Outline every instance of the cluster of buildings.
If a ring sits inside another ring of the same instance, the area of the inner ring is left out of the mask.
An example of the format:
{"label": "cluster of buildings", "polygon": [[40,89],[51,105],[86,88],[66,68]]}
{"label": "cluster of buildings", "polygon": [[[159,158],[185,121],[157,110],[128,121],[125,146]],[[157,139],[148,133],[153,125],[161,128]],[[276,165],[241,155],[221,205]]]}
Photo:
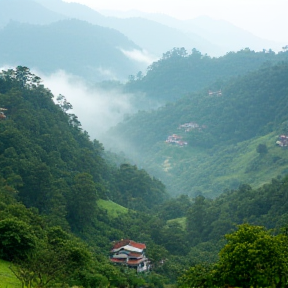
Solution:
{"label": "cluster of buildings", "polygon": [[128,239],[124,239],[115,243],[113,247],[110,252],[111,256],[110,257],[110,261],[113,263],[125,265],[131,268],[133,268],[137,269],[137,273],[149,271],[151,266],[148,258],[146,258],[145,253],[146,245],[142,243],[138,243]]}
{"label": "cluster of buildings", "polygon": [[8,110],[4,108],[0,108],[0,120],[2,120],[6,119],[6,116],[3,111]]}
{"label": "cluster of buildings", "polygon": [[174,134],[169,136],[168,137],[165,142],[167,143],[174,144],[181,147],[188,145],[188,142],[182,140],[182,136],[176,135],[178,134]]}
{"label": "cluster of buildings", "polygon": [[222,92],[221,89],[217,91],[213,91],[209,90],[208,93],[208,95],[211,96],[215,95],[218,96],[222,96]]}
{"label": "cluster of buildings", "polygon": [[198,123],[194,122],[190,122],[188,123],[180,124],[178,128],[179,129],[184,129],[185,132],[189,132],[196,129],[199,130],[204,129],[202,128],[206,128],[206,126],[204,125],[200,126]]}
{"label": "cluster of buildings", "polygon": [[288,136],[284,135],[280,135],[278,138],[277,142],[276,140],[276,145],[279,145],[281,147],[287,147],[288,145]]}
{"label": "cluster of buildings", "polygon": [[[193,130],[201,130],[207,127],[204,125],[200,126],[198,123],[194,122],[186,122],[188,123],[180,124],[178,127],[179,131],[180,130],[184,129],[185,132],[189,132]],[[165,141],[167,143],[173,144],[182,147],[188,145],[188,142],[184,141],[183,142],[182,136],[175,134],[171,134],[173,135],[169,135]]]}

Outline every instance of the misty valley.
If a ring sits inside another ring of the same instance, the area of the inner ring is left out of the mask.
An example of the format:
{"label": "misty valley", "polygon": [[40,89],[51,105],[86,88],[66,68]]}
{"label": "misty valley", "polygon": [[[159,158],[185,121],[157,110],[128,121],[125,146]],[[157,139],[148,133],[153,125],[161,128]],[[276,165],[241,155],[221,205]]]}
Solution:
{"label": "misty valley", "polygon": [[183,21],[159,14],[125,18],[104,15],[80,3],[57,0],[0,0],[0,280],[0,288],[109,288],[138,288],[287,287],[288,275],[288,45],[260,38],[227,22],[205,17]]}

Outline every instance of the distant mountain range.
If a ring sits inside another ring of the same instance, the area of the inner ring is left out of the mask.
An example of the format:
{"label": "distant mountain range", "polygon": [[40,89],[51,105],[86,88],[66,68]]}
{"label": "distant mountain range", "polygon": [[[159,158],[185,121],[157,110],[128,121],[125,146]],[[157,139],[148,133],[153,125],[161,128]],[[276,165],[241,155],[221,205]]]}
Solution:
{"label": "distant mountain range", "polygon": [[71,74],[77,75],[91,81],[98,81],[110,79],[123,80],[127,79],[129,74],[137,72],[142,66],[135,61],[127,57],[123,52],[142,49],[127,38],[127,37],[115,30],[94,25],[75,19],[70,20],[63,20],[47,25],[20,24],[19,22],[11,22],[0,31],[1,44],[0,49],[0,65],[27,66],[45,73],[51,73],[61,69]]}
{"label": "distant mountain range", "polygon": [[[205,17],[185,21],[181,21],[167,16],[152,14],[143,14],[136,17],[125,18],[107,17],[88,7],[77,3],[67,3],[60,0],[0,0],[0,17],[1,37],[2,43],[6,43],[1,49],[1,65],[17,65],[19,61],[21,65],[37,66],[40,70],[50,71],[54,69],[63,69],[69,72],[98,81],[111,79],[126,80],[128,75],[135,74],[140,70],[145,70],[147,66],[164,53],[176,47],[184,47],[188,51],[194,48],[211,56],[217,56],[222,55],[229,51],[242,49],[246,47],[257,50],[281,47],[282,43],[280,44],[259,38],[225,21],[218,21]],[[49,25],[58,21],[76,19],[94,24],[94,38],[99,32],[100,43],[108,49],[98,49],[96,43],[86,29],[92,33],[93,27],[79,21],[69,22],[72,26],[65,33],[72,29],[79,32],[73,34],[69,31],[71,37],[75,37],[73,45],[69,47],[69,53],[63,51],[60,44],[64,44],[68,36],[64,36],[61,29],[50,34],[44,34],[63,25],[69,25],[64,23],[48,28],[31,26],[27,24],[42,25]],[[65,62],[72,54],[75,65]],[[14,24],[6,26],[11,21],[21,22],[24,26]],[[22,36],[21,53],[14,45],[18,46]],[[36,35],[35,28],[39,34],[36,38],[29,35]],[[103,43],[100,39],[103,35],[105,35]],[[44,47],[52,47],[48,52]],[[44,65],[45,59],[50,63]],[[41,54],[41,62],[37,57]],[[82,60],[83,54],[86,60]],[[38,51],[41,46],[42,52]],[[53,55],[62,55],[53,57]]]}
{"label": "distant mountain range", "polygon": [[209,42],[211,46],[207,46],[203,49],[199,46],[195,45],[194,47],[203,53],[207,53],[211,56],[218,56],[230,51],[236,51],[248,47],[253,50],[260,51],[263,49],[271,49],[275,51],[281,50],[283,46],[287,44],[283,42],[279,43],[271,40],[263,39],[255,35],[224,20],[215,20],[207,16],[202,16],[187,20],[179,20],[164,14],[154,13],[149,13],[133,10],[128,12],[108,10],[104,10],[99,12],[107,16],[112,16],[124,19],[129,18],[142,18],[157,22],[169,27],[177,29],[186,35],[191,37],[200,36],[202,40],[205,40]]}

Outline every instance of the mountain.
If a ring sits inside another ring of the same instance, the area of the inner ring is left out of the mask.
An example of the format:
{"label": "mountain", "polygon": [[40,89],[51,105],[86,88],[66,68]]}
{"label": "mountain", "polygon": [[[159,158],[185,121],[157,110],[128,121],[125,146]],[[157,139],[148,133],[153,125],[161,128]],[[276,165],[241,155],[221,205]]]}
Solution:
{"label": "mountain", "polygon": [[37,25],[49,24],[53,22],[61,20],[65,18],[65,16],[47,9],[41,5],[32,0],[8,0],[10,1],[4,0],[0,0],[0,27],[3,27],[9,23],[9,21],[16,21],[24,23],[39,24]]}
{"label": "mountain", "polygon": [[[85,288],[103,286],[118,287],[132,284],[138,287],[147,282],[152,283],[156,281],[136,274],[134,269],[123,272],[122,267],[111,264],[108,257],[113,240],[131,237],[136,240],[141,239],[149,242],[149,249],[156,245],[149,235],[150,225],[147,221],[167,196],[164,185],[145,171],[126,163],[119,166],[113,166],[105,160],[103,145],[96,140],[91,141],[87,132],[83,130],[76,115],[68,112],[72,107],[63,95],[55,98],[51,91],[42,85],[40,77],[31,73],[28,67],[18,67],[0,72],[1,117],[0,124],[0,241],[1,277],[3,273],[2,260],[9,261],[9,267],[15,276],[9,283],[6,279],[4,283],[18,287],[28,283],[31,287],[42,286],[60,287],[80,285]],[[106,212],[109,207],[120,207],[114,202],[123,203],[126,208],[122,207],[122,212],[111,214]],[[154,258],[152,250],[150,256]]]}
{"label": "mountain", "polygon": [[256,52],[247,48],[236,52],[229,52],[224,56],[211,58],[194,49],[189,53],[183,48],[176,48],[165,53],[161,59],[155,62],[147,69],[146,73],[138,74],[126,84],[126,88],[127,92],[140,92],[145,93],[148,98],[164,103],[178,99],[190,92],[195,92],[204,89],[220,89],[223,84],[227,79],[238,76],[257,69],[263,65],[267,65],[281,61],[287,61],[287,52],[281,52],[276,54],[272,51],[268,51]]}
{"label": "mountain", "polygon": [[[241,224],[253,231],[265,230],[246,223],[273,228],[273,239],[286,224],[287,214],[286,206],[288,177],[279,177],[255,190],[245,183],[237,189],[226,191],[214,200],[199,195],[192,199],[186,195],[168,199],[163,184],[145,171],[127,163],[115,164],[121,158],[114,154],[105,152],[101,143],[89,140],[89,134],[83,130],[77,116],[71,113],[71,104],[61,95],[55,99],[50,90],[41,84],[41,79],[25,66],[0,72],[1,116],[0,131],[0,276],[4,275],[4,283],[15,288],[22,284],[59,287],[80,285],[85,288],[106,286],[113,287],[163,287],[164,283],[174,284],[186,268],[205,262],[211,265],[218,261],[218,253],[224,247],[223,235],[235,230],[235,224]],[[261,102],[261,112],[256,116],[251,112],[254,108],[247,111],[247,122],[262,118],[251,127],[254,132],[261,126],[259,122],[270,123],[276,111],[275,125],[282,122],[286,116],[288,64],[282,63],[255,72],[228,83],[223,92],[222,98],[193,94],[181,100],[195,116],[195,100],[206,104],[212,101],[210,107],[215,106],[216,110],[210,109],[206,119],[213,118],[223,103],[230,102],[229,110],[243,102],[244,110],[249,102]],[[147,255],[153,265],[153,272],[144,275],[122,266],[112,265],[107,257],[116,239],[133,239],[145,244]],[[250,172],[265,167],[270,169],[277,165],[282,169],[287,163],[286,150],[268,145],[268,152],[261,146],[259,157],[254,157],[247,148],[247,142],[236,146],[226,147],[226,153],[232,153],[231,148],[242,149],[241,153],[252,159]],[[188,150],[168,146],[166,152],[170,152],[171,162],[180,159],[180,153]],[[174,113],[178,118],[178,102],[163,109],[163,114],[168,111],[169,126],[173,122],[169,116]],[[155,114],[150,113],[151,120],[159,132],[158,124],[162,124]],[[225,167],[218,161],[214,166],[219,174]],[[205,165],[205,158],[198,157],[197,168],[201,170],[201,163]],[[275,98],[279,99],[282,109],[275,104]],[[195,170],[187,169],[191,179]],[[240,94],[234,93],[246,83]],[[231,115],[223,112],[222,120]],[[208,150],[210,156],[218,151]],[[229,155],[228,164],[235,155]],[[281,244],[287,236],[281,235]],[[266,138],[268,130],[261,132]],[[214,139],[220,135],[215,130]],[[156,149],[164,147],[159,142]],[[219,123],[221,130],[226,123]],[[235,132],[229,141],[235,140]],[[8,267],[16,277],[7,271]],[[197,158],[188,158],[192,162]],[[270,87],[277,87],[273,92]],[[243,107],[238,111],[243,112]]]}
{"label": "mountain", "polygon": [[223,51],[218,51],[216,46],[197,34],[193,33],[187,35],[178,29],[153,21],[139,17],[132,17],[128,19],[120,19],[116,17],[106,17],[94,10],[86,6],[76,3],[67,3],[57,0],[50,1],[44,0],[37,0],[37,2],[53,11],[61,13],[70,18],[74,18],[87,21],[94,24],[116,29],[132,40],[150,54],[159,57],[165,52],[175,47],[185,47],[188,49],[196,48],[206,53],[217,51],[222,53]]}
{"label": "mountain", "polygon": [[[100,11],[103,15],[118,17],[123,19],[140,17],[154,21],[164,25],[168,27],[177,29],[188,36],[191,35],[198,35],[210,42],[213,46],[206,46],[204,50],[198,48],[202,47],[195,46],[198,50],[211,56],[219,56],[231,51],[236,51],[248,47],[253,50],[260,51],[263,49],[269,50],[280,51],[285,44],[285,43],[273,41],[267,39],[263,39],[253,34],[226,21],[213,19],[207,16],[202,16],[186,20],[180,20],[164,14],[154,13],[147,13],[135,10],[123,12],[125,11],[102,10],[104,11]],[[216,46],[218,50],[215,50]]]}
{"label": "mountain", "polygon": [[[150,55],[150,63],[152,62],[151,58],[160,57],[164,53],[176,47],[183,47],[189,50],[195,48],[205,54],[216,56],[222,55],[230,51],[234,51],[248,47],[255,50],[270,49],[279,50],[283,45],[283,43],[275,43],[258,37],[225,21],[215,20],[205,17],[182,21],[164,15],[141,13],[134,12],[136,16],[127,18],[107,17],[88,7],[77,3],[67,3],[60,0],[54,0],[50,1],[44,0],[29,0],[21,1],[25,14],[30,15],[32,10],[39,11],[38,16],[24,17],[12,8],[17,6],[8,3],[12,1],[2,0],[0,3],[3,7],[3,11],[6,11],[2,21],[2,25],[8,23],[9,19],[21,22],[26,22],[34,24],[50,23],[60,19],[73,18],[89,22],[93,24],[116,29],[128,37]],[[28,1],[26,6],[24,6],[25,1]],[[11,8],[7,10],[6,6]]]}
{"label": "mountain", "polygon": [[[286,150],[276,146],[275,142],[280,134],[287,134],[287,116],[285,110],[288,95],[287,86],[288,69],[287,61],[280,64],[268,65],[260,69],[221,83],[221,94],[218,87],[214,85],[214,94],[208,94],[209,87],[186,96],[173,103],[169,103],[155,111],[141,112],[127,119],[110,131],[108,135],[112,150],[119,143],[120,150],[125,152],[137,163],[162,180],[167,186],[171,194],[180,194],[197,195],[202,193],[207,196],[214,197],[226,189],[235,189],[242,183],[248,183],[257,187],[272,178],[287,173],[287,163]],[[259,152],[260,147],[265,146],[265,153]],[[180,140],[179,144],[172,144]],[[115,138],[115,142],[110,141]]]}
{"label": "mountain", "polygon": [[127,37],[115,30],[94,25],[88,23],[83,21],[73,19],[71,20],[64,20],[47,25],[35,25],[12,22],[0,30],[0,36],[2,40],[2,44],[0,48],[1,58],[0,65],[14,65],[12,66],[22,65],[32,67],[44,73],[51,73],[61,69],[71,74],[81,76],[87,80],[98,81],[115,79],[122,80],[127,79],[129,74],[138,72],[143,65],[127,57],[124,52],[126,52],[142,49],[130,41]]}
{"label": "mountain", "polygon": [[73,18],[89,22],[93,24],[97,24],[103,22],[106,17],[98,12],[92,9],[85,5],[83,5],[79,3],[70,2],[70,3],[62,1],[63,0],[35,0],[33,1],[44,7],[50,11],[52,11],[55,13],[59,13],[69,19]]}

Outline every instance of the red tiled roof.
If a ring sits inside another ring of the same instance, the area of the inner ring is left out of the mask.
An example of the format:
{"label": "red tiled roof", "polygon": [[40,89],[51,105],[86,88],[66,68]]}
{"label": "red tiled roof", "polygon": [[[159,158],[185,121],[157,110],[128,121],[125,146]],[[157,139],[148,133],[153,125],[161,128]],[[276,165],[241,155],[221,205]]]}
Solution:
{"label": "red tiled roof", "polygon": [[114,249],[118,249],[129,244],[130,242],[130,240],[129,239],[126,239],[119,241],[116,243],[114,245],[112,249],[112,250]]}
{"label": "red tiled roof", "polygon": [[129,259],[127,262],[128,265],[137,265],[145,261],[147,259],[143,258],[141,259],[133,260]]}
{"label": "red tiled roof", "polygon": [[116,263],[126,263],[126,259],[121,258],[123,259],[115,258],[110,258],[110,261]]}
{"label": "red tiled roof", "polygon": [[129,244],[130,245],[133,247],[140,249],[146,249],[146,245],[142,243],[138,243],[131,240]]}
{"label": "red tiled roof", "polygon": [[146,245],[141,243],[138,243],[128,239],[124,239],[124,240],[119,241],[116,243],[114,245],[112,249],[112,250],[117,249],[118,249],[124,246],[129,245],[135,248],[141,249],[143,249],[141,250],[146,249]]}

